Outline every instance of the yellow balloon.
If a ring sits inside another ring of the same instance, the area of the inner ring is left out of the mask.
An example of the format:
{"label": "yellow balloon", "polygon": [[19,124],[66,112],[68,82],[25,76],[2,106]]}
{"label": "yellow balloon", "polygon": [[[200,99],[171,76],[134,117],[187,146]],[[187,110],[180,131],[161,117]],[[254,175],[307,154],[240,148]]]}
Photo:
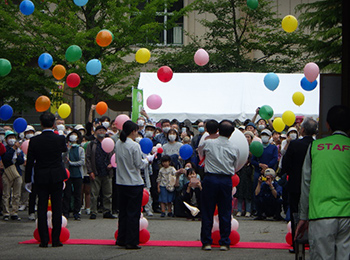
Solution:
{"label": "yellow balloon", "polygon": [[276,118],[275,118],[273,122],[273,126],[274,130],[278,132],[282,132],[283,131],[285,127],[285,123],[283,122],[282,118],[278,117]]}
{"label": "yellow balloon", "polygon": [[291,111],[288,110],[286,111],[282,114],[282,119],[285,124],[285,125],[290,126],[292,126],[294,123],[296,118],[295,114]]}
{"label": "yellow balloon", "polygon": [[295,17],[291,15],[288,15],[284,17],[282,21],[282,26],[283,30],[289,33],[294,31],[296,30],[298,26],[298,22],[296,18]]}
{"label": "yellow balloon", "polygon": [[67,118],[70,114],[71,113],[71,109],[69,105],[65,103],[64,103],[60,105],[58,109],[58,113],[61,118],[63,119]]}
{"label": "yellow balloon", "polygon": [[146,48],[141,48],[136,52],[135,59],[138,63],[139,63],[143,64],[148,62],[150,59],[151,55],[150,51]]}
{"label": "yellow balloon", "polygon": [[299,92],[295,92],[292,97],[293,102],[297,105],[300,106],[304,103],[305,98],[303,93]]}

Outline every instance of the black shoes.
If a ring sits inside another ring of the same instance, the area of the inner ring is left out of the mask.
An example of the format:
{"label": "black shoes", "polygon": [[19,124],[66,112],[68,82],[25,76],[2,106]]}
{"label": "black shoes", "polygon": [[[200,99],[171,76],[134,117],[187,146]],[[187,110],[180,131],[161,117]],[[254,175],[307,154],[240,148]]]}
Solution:
{"label": "black shoes", "polygon": [[96,214],[91,213],[93,214],[90,215],[90,219],[96,219]]}
{"label": "black shoes", "polygon": [[141,246],[135,245],[127,245],[126,244],[125,249],[130,250],[136,250],[141,249]]}
{"label": "black shoes", "polygon": [[110,213],[112,212],[106,212],[105,214],[104,212],[103,218],[111,219],[115,219],[116,217],[112,214]]}
{"label": "black shoes", "polygon": [[74,214],[74,220],[79,221],[81,220],[80,215],[81,214]]}
{"label": "black shoes", "polygon": [[56,243],[52,243],[52,247],[61,247],[64,245],[60,242]]}
{"label": "black shoes", "polygon": [[39,247],[46,248],[48,247],[48,244],[46,243],[41,243],[40,242]]}

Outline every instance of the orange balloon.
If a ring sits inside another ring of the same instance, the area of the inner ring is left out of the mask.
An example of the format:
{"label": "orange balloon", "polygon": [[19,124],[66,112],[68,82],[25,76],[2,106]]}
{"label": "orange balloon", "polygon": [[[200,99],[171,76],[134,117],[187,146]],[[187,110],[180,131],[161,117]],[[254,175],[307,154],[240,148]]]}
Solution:
{"label": "orange balloon", "polygon": [[96,39],[97,44],[102,47],[106,47],[112,43],[113,38],[111,34],[111,33],[106,30],[102,30],[97,34]]}
{"label": "orange balloon", "polygon": [[52,73],[54,77],[58,80],[59,80],[65,77],[66,73],[66,70],[64,66],[62,65],[57,65],[52,69]]}
{"label": "orange balloon", "polygon": [[43,96],[38,97],[35,104],[35,109],[36,107],[37,112],[43,112],[49,109],[51,104],[50,99],[46,96],[43,95]]}
{"label": "orange balloon", "polygon": [[102,101],[98,102],[95,109],[98,114],[101,115],[105,114],[107,111],[108,107],[106,103]]}

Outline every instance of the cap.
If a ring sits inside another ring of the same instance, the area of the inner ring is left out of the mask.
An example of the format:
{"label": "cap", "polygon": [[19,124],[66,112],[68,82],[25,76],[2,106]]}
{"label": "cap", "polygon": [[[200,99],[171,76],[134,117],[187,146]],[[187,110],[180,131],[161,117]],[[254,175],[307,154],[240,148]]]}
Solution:
{"label": "cap", "polygon": [[287,138],[287,135],[284,133],[282,133],[280,137],[283,138]]}
{"label": "cap", "polygon": [[249,126],[253,126],[255,130],[256,128],[256,127],[254,123],[253,122],[249,122],[246,126],[246,128]]}
{"label": "cap", "polygon": [[245,130],[244,135],[248,135],[251,136],[252,140],[254,138],[254,134],[250,131],[246,131]]}
{"label": "cap", "polygon": [[79,131],[80,130],[84,130],[86,133],[86,130],[84,126],[80,124],[77,124],[74,128],[74,129]]}
{"label": "cap", "polygon": [[35,132],[35,128],[33,126],[29,125],[28,125],[24,132],[32,131]]}
{"label": "cap", "polygon": [[298,130],[294,127],[290,127],[287,132],[287,136],[291,131],[296,131],[298,134]]}
{"label": "cap", "polygon": [[5,132],[5,140],[8,136],[12,135],[16,136],[15,132],[11,131],[9,131],[9,130]]}
{"label": "cap", "polygon": [[270,136],[272,135],[271,131],[267,129],[265,129],[261,132],[261,136],[262,134],[266,134]]}
{"label": "cap", "polygon": [[245,126],[244,125],[240,125],[238,128],[238,129],[243,130],[245,130]]}
{"label": "cap", "polygon": [[154,128],[152,129],[156,129],[156,128],[153,124],[147,123],[145,126],[145,128],[150,127]]}
{"label": "cap", "polygon": [[107,129],[102,125],[98,125],[95,130],[96,131],[100,129],[103,129],[107,131]]}
{"label": "cap", "polygon": [[267,175],[271,175],[271,176],[275,177],[276,175],[275,171],[271,168],[267,168],[264,173],[265,178]]}

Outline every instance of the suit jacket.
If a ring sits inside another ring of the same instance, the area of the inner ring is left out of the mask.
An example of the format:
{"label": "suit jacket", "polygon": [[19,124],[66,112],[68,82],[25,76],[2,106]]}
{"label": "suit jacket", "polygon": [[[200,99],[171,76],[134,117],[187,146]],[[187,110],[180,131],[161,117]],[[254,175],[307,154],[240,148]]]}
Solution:
{"label": "suit jacket", "polygon": [[310,136],[306,136],[301,139],[291,141],[289,145],[285,155],[283,156],[282,163],[282,171],[287,173],[288,177],[288,184],[289,192],[297,193],[301,193],[301,183],[302,169],[307,150],[310,144],[314,139]]}
{"label": "suit jacket", "polygon": [[34,183],[39,184],[46,184],[62,182],[63,180],[67,178],[66,170],[65,170],[62,158],[62,153],[66,152],[67,148],[64,136],[57,135],[51,131],[44,131],[39,135],[31,138],[29,144],[27,156],[27,161],[25,175],[25,182],[28,183],[32,181],[32,169],[34,166]]}

